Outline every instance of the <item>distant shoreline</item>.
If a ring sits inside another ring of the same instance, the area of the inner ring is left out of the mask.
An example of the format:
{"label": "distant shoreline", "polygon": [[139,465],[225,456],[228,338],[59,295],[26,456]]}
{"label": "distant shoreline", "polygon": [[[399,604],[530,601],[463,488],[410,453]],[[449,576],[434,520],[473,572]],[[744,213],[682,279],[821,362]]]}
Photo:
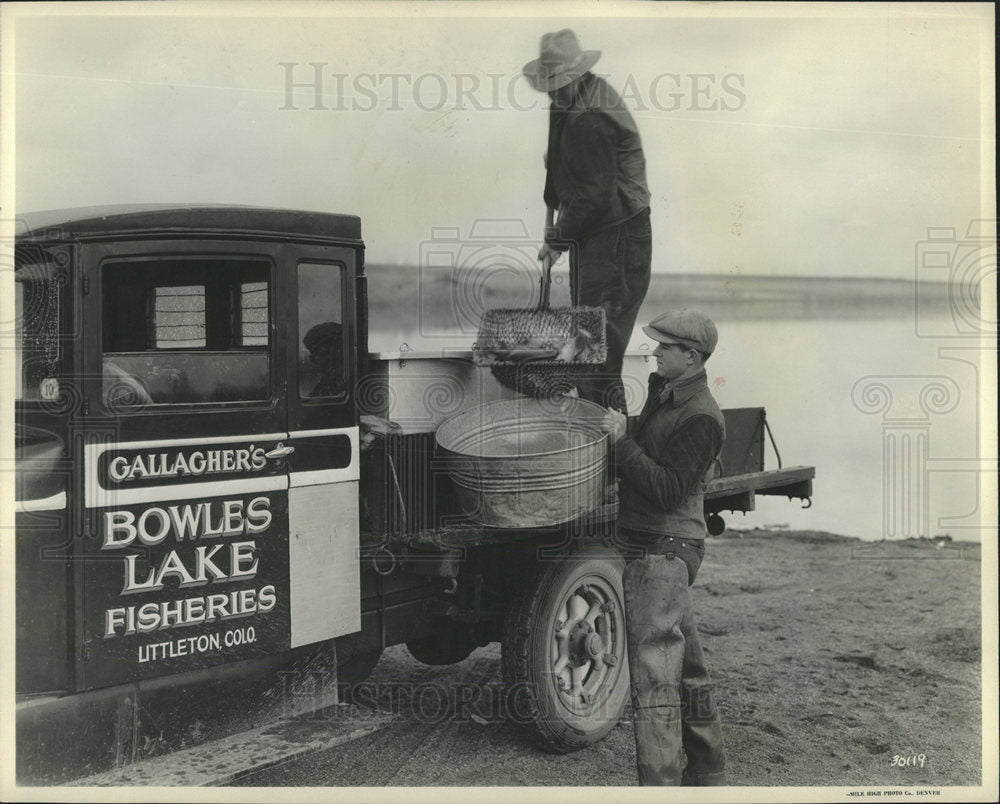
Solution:
{"label": "distant shoreline", "polygon": [[871,540],[824,531],[792,529],[771,525],[745,529],[739,528],[727,528],[720,536],[708,536],[710,541],[726,541],[736,539],[778,538],[807,543],[850,543],[865,549],[876,549],[879,545],[888,544],[917,548],[924,547],[953,550],[965,548],[981,548],[981,540],[975,539],[955,538],[948,534],[932,537],[912,537],[896,539],[883,539]]}
{"label": "distant shoreline", "polygon": [[[879,276],[840,275],[818,276],[799,274],[777,274],[683,271],[659,271],[653,270],[652,274],[654,281],[658,278],[668,278],[686,281],[711,282],[733,280],[744,280],[752,282],[772,282],[777,284],[788,282],[808,284],[852,282],[903,286],[912,289],[915,279]],[[421,270],[419,266],[410,264],[366,263],[366,270],[382,273],[398,273],[412,275]],[[947,288],[949,282],[937,281],[922,281],[923,285],[939,287],[943,290]],[[487,272],[488,268],[468,269],[468,275]],[[554,268],[553,274],[566,273],[565,267],[561,265]]]}
{"label": "distant shoreline", "polygon": [[[730,320],[846,318],[851,319],[898,319],[913,315],[918,306],[922,315],[947,315],[951,307],[949,283],[878,277],[830,277],[727,274],[653,273],[644,307],[693,307],[722,313]],[[368,265],[369,304],[375,311],[397,311],[400,299],[419,300],[421,312],[443,322],[451,319],[459,306],[490,308],[529,308],[537,301],[539,274],[530,266],[502,266],[491,273],[488,268],[464,271],[450,267],[424,268],[416,266]],[[569,305],[568,275],[565,269],[553,271],[552,304],[556,307]],[[388,320],[398,320],[394,314]]]}

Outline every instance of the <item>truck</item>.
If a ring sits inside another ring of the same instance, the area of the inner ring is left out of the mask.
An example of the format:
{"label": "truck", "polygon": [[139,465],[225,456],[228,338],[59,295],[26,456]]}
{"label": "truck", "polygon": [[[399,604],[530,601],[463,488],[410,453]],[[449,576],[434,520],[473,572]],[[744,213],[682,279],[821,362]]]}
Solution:
{"label": "truck", "polygon": [[[528,738],[549,751],[568,752],[602,739],[621,718],[629,694],[621,577],[623,560],[613,538],[617,499],[609,492],[567,520],[532,527],[484,525],[458,504],[454,480],[434,435],[442,423],[460,412],[517,397],[462,351],[371,353],[362,222],[355,216],[246,206],[109,206],[21,216],[15,246],[15,582],[17,775],[21,784],[60,783],[345,700],[364,682],[387,647],[403,644],[415,659],[430,666],[460,662],[479,646],[500,642],[506,705]],[[768,425],[763,407],[725,411],[728,439],[704,498],[709,532],[723,532],[722,511],[752,511],[756,494],[810,500],[815,469],[808,466],[763,468]]]}

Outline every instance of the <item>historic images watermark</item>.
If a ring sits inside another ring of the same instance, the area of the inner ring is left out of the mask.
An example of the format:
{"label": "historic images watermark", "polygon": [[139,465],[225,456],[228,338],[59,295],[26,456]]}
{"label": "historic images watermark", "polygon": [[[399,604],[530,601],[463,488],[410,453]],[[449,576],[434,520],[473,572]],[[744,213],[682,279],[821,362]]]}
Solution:
{"label": "historic images watermark", "polygon": [[[989,503],[980,493],[985,476],[996,476],[995,456],[981,454],[980,434],[985,423],[983,412],[984,366],[995,365],[997,324],[995,307],[991,310],[983,293],[995,290],[997,272],[996,221],[975,219],[960,236],[956,227],[931,227],[915,248],[914,327],[917,338],[941,340],[938,356],[942,371],[916,375],[890,373],[860,377],[852,388],[852,403],[861,413],[880,417],[882,476],[882,539],[951,539],[950,530],[983,539],[987,529],[996,530],[995,520],[984,507]],[[942,457],[935,446],[947,438],[932,439],[934,424],[962,406],[967,411],[974,406],[975,419],[965,427],[972,439],[963,457]],[[972,510],[944,510],[934,517],[931,506],[933,484],[945,474],[965,479],[970,497],[975,501]]]}
{"label": "historic images watermark", "polygon": [[[548,100],[544,95],[530,90],[525,77],[519,73],[340,73],[328,62],[281,61],[277,63],[283,88],[282,111],[373,112],[415,110],[434,112],[445,110],[486,112],[507,110],[528,111],[547,108]],[[739,112],[747,103],[746,76],[741,73],[662,72],[642,78],[629,74],[622,78],[600,75],[614,82],[619,94],[633,112]]]}
{"label": "historic images watermark", "polygon": [[[506,724],[514,726],[530,725],[538,718],[532,700],[533,685],[525,682],[485,681],[436,681],[423,678],[381,677],[376,673],[369,678],[351,686],[344,696],[358,708],[330,706],[331,691],[339,685],[344,694],[344,685],[335,673],[325,670],[279,670],[282,712],[287,717],[303,711],[301,721],[334,722],[343,719],[353,723],[363,719],[377,720],[391,714],[404,716],[410,721],[426,725],[473,722],[481,725]],[[684,707],[689,723],[710,722],[715,712],[703,698],[682,694],[675,705]],[[594,722],[617,723],[621,718],[620,702],[610,699],[591,701],[591,718]],[[737,718],[750,716],[757,707],[744,691],[733,695],[726,703],[726,712]],[[672,696],[675,690],[668,689],[667,695]]]}

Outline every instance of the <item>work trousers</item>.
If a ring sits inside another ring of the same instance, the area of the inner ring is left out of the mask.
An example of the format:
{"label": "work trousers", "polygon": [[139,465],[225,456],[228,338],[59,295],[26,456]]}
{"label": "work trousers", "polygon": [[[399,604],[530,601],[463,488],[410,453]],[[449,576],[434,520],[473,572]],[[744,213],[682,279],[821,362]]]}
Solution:
{"label": "work trousers", "polygon": [[647,547],[645,556],[627,552],[623,583],[638,776],[640,785],[724,785],[724,754],[720,719],[713,696],[711,679],[704,659],[688,588],[699,568],[704,546],[680,539],[662,539]]}
{"label": "work trousers", "polygon": [[650,212],[646,209],[623,223],[595,232],[576,244],[570,254],[570,273],[571,299],[573,306],[600,306],[606,310],[608,358],[599,371],[578,382],[577,391],[581,398],[627,413],[626,396],[621,376],[624,355],[639,311],[649,286],[651,269],[651,235]]}

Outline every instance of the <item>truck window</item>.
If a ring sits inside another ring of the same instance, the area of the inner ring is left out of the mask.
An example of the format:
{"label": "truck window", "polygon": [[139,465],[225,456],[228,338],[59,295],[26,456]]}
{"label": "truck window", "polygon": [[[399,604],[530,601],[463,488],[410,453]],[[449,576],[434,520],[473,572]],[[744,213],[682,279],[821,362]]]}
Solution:
{"label": "truck window", "polygon": [[60,356],[60,315],[63,282],[54,264],[45,261],[19,264],[15,276],[15,400],[31,402],[56,399],[59,394],[58,380]]}
{"label": "truck window", "polygon": [[343,268],[340,264],[300,263],[298,267],[299,373],[299,396],[304,399],[342,396],[346,391],[346,355],[342,315],[342,294]]}
{"label": "truck window", "polygon": [[269,397],[271,369],[269,264],[261,259],[198,257],[104,263],[102,274],[103,329],[103,391],[105,406],[117,410],[138,406],[261,401]]}

